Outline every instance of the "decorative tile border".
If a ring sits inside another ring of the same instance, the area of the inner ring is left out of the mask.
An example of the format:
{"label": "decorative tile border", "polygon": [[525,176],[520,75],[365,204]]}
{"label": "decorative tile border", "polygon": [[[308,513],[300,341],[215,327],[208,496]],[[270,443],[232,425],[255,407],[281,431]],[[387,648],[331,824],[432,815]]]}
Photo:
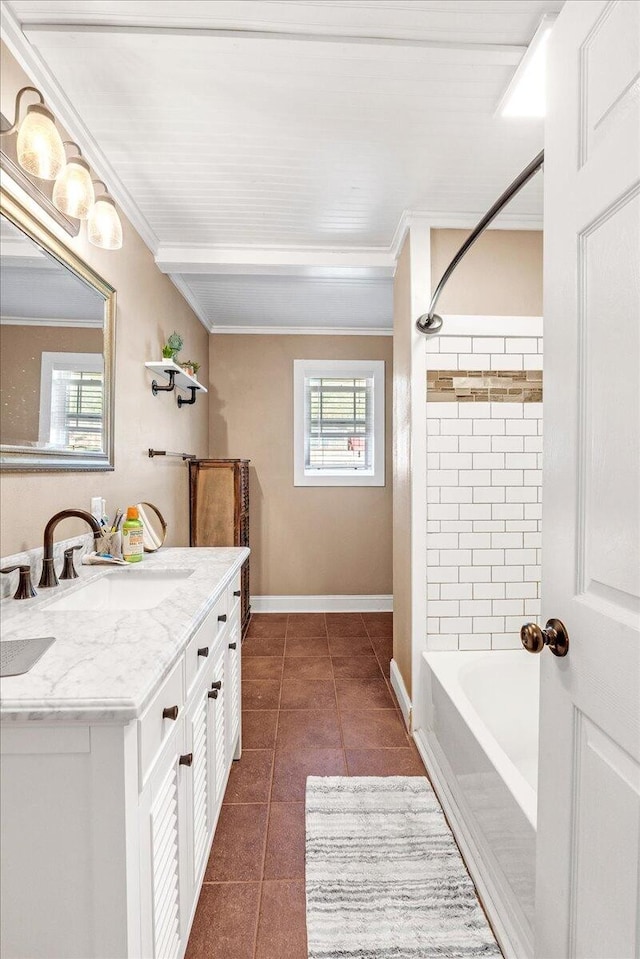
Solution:
{"label": "decorative tile border", "polygon": [[498,370],[488,371],[466,370],[428,370],[427,375],[427,400],[434,402],[466,402],[521,403],[542,402],[543,397],[542,380],[543,375],[542,370]]}

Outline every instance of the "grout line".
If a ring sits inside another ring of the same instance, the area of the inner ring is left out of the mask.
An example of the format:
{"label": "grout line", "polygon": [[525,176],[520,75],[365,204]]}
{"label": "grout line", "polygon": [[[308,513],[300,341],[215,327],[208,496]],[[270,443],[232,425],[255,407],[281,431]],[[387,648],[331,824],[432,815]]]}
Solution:
{"label": "grout line", "polygon": [[344,734],[342,726],[342,716],[339,704],[337,692],[337,685],[334,666],[333,665],[333,658],[331,658],[331,651],[329,647],[331,665],[333,677],[334,693],[336,704],[336,709],[338,716],[338,723],[344,766],[347,776],[351,775],[348,764],[346,748],[344,740]]}
{"label": "grout line", "polygon": [[286,637],[288,629],[288,614],[285,626],[285,634],[282,661],[283,668],[281,674],[276,717],[275,734],[273,748],[273,756],[268,794],[267,795],[267,827],[265,832],[257,910],[257,919],[256,923],[252,955],[254,959],[257,954],[258,935],[260,926],[261,910],[263,894],[263,886],[265,878],[266,854],[268,844],[270,829],[271,796],[275,772],[276,756],[276,748],[277,742],[284,670],[284,660],[286,653]]}

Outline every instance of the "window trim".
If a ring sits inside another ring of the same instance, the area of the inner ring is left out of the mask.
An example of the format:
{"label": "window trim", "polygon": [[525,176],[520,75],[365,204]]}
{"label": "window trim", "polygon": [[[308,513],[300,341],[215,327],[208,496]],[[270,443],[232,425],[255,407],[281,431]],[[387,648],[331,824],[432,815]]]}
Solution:
{"label": "window trim", "polygon": [[[294,487],[344,487],[349,486],[380,487],[385,486],[385,360],[294,360],[293,389],[294,423]],[[346,378],[373,377],[373,429],[374,451],[372,473],[353,470],[307,472],[305,468],[305,379],[316,376]]]}

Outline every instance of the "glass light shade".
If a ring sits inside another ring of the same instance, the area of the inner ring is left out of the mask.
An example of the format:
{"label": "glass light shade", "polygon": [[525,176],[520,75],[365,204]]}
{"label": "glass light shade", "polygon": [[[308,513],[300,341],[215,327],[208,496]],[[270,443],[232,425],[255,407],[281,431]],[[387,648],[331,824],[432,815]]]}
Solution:
{"label": "glass light shade", "polygon": [[122,226],[113,199],[106,194],[98,196],[89,214],[87,226],[89,241],[95,246],[111,250],[121,249],[123,243]]}
{"label": "glass light shade", "polygon": [[83,220],[88,218],[90,210],[95,201],[95,194],[88,164],[81,156],[71,157],[56,179],[53,191],[53,202],[58,210],[72,217]]}
{"label": "glass light shade", "polygon": [[27,172],[41,179],[54,181],[66,164],[66,155],[62,140],[54,122],[52,113],[43,104],[36,104],[28,107],[26,116],[20,125],[17,138],[17,158],[20,165]]}

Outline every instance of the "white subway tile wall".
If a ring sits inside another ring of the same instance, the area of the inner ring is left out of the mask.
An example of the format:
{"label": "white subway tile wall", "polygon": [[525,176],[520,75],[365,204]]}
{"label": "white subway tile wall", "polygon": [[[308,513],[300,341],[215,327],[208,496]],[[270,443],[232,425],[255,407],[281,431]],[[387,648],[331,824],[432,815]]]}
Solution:
{"label": "white subway tile wall", "polygon": [[[538,618],[540,611],[540,567],[542,503],[542,403],[430,402],[427,393],[427,646],[432,650],[520,648],[519,630],[525,620]],[[529,336],[444,336],[426,340],[426,370],[543,370],[542,338]]]}

